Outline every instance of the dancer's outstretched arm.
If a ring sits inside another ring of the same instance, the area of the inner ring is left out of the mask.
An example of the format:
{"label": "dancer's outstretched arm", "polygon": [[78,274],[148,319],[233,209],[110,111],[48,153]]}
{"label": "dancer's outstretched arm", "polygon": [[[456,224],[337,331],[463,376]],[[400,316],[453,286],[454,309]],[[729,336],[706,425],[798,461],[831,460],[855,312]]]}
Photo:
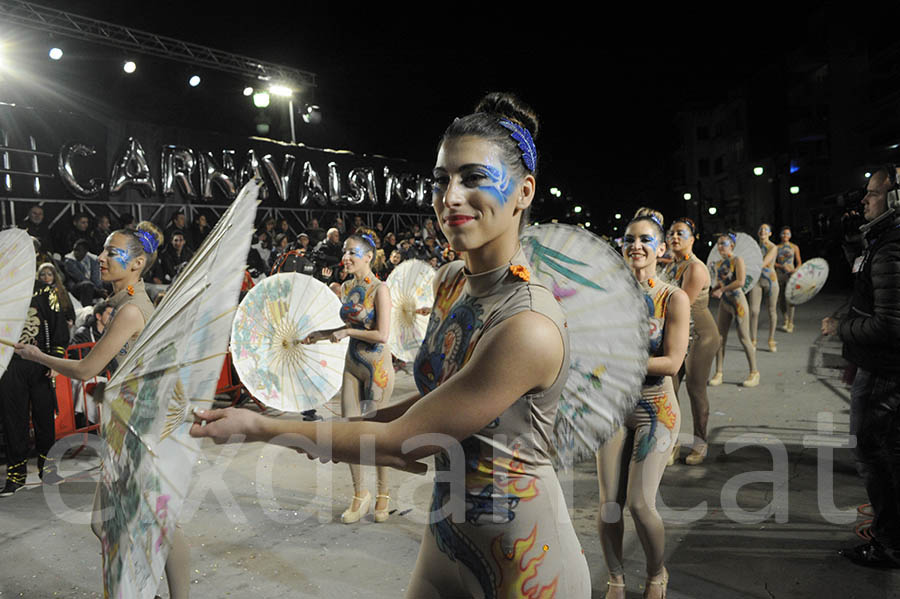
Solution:
{"label": "dancer's outstretched arm", "polygon": [[[561,335],[555,324],[545,316],[532,312],[524,312],[509,318],[483,337],[465,366],[437,388],[409,406],[403,415],[390,422],[357,421],[353,422],[306,422],[268,418],[247,410],[230,408],[196,413],[205,424],[195,423],[190,430],[193,437],[212,437],[217,443],[248,441],[270,442],[297,449],[312,456],[342,462],[387,466],[414,471],[424,469],[423,465],[415,462],[447,447],[449,443],[467,438],[494,420],[519,398],[528,393],[548,388],[556,379],[562,366],[564,351]],[[374,455],[366,456],[365,451],[374,446]]]}

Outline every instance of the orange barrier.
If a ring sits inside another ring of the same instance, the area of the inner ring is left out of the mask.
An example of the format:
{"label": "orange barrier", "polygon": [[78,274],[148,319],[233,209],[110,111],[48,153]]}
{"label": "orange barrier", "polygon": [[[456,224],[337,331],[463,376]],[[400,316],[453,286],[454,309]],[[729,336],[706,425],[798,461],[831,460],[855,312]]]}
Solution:
{"label": "orange barrier", "polygon": [[[55,436],[56,440],[75,434],[86,434],[100,428],[99,422],[78,428],[75,422],[75,406],[78,401],[86,401],[86,392],[97,383],[96,377],[87,381],[82,381],[79,396],[75,397],[72,391],[72,381],[69,377],[59,374],[55,378],[55,386],[57,405],[57,412],[55,422]],[[67,348],[66,356],[75,359],[81,359],[95,344],[91,342],[73,345]],[[104,374],[108,377],[110,373],[108,371]],[[98,410],[102,409],[98,405]]]}

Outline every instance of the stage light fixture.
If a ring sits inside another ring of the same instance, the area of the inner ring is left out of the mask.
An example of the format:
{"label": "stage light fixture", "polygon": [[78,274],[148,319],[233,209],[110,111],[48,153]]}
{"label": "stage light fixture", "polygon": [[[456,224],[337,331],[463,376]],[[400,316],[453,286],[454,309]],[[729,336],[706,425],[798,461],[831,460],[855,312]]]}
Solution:
{"label": "stage light fixture", "polygon": [[580,205],[576,205],[574,208],[574,212],[577,214],[582,212],[582,208]]}
{"label": "stage light fixture", "polygon": [[58,61],[63,57],[63,50],[57,47],[52,47],[48,54],[50,59]]}
{"label": "stage light fixture", "polygon": [[762,176],[764,173],[764,168],[760,166],[758,166],[753,168],[753,172],[755,176]]}
{"label": "stage light fixture", "polygon": [[258,123],[256,126],[257,133],[260,135],[267,135],[270,130],[270,125],[267,123]]}
{"label": "stage light fixture", "polygon": [[246,98],[250,96],[254,93],[254,89],[253,88],[248,86],[243,89],[243,94]]}
{"label": "stage light fixture", "polygon": [[258,92],[253,94],[253,101],[254,105],[258,108],[265,108],[269,106],[270,100],[270,96],[268,92]]}
{"label": "stage light fixture", "polygon": [[128,60],[123,65],[123,71],[128,74],[133,74],[136,70],[136,62]]}
{"label": "stage light fixture", "polygon": [[869,179],[871,176],[871,172],[866,172],[864,176],[865,176],[866,179]]}
{"label": "stage light fixture", "polygon": [[317,124],[321,122],[322,116],[320,107],[317,105],[308,105],[302,115],[304,122],[308,124]]}
{"label": "stage light fixture", "polygon": [[616,220],[620,220],[622,218],[622,214],[620,213],[615,213],[614,217]]}
{"label": "stage light fixture", "polygon": [[591,227],[591,223],[592,222],[588,221],[585,223],[585,227],[589,228]]}
{"label": "stage light fixture", "polygon": [[286,86],[277,84],[270,86],[269,91],[273,94],[280,97],[291,97],[293,94],[293,90]]}
{"label": "stage light fixture", "polygon": [[692,194],[688,192],[687,192],[683,194],[683,199],[686,201],[690,201],[692,198]]}
{"label": "stage light fixture", "polygon": [[194,75],[190,77],[188,82],[191,87],[196,87],[201,83],[201,79],[198,75]]}
{"label": "stage light fixture", "polygon": [[714,206],[710,206],[708,210],[709,214],[711,215],[715,215],[717,212],[717,208]]}
{"label": "stage light fixture", "polygon": [[799,186],[791,186],[790,189],[790,193],[793,195],[797,195],[800,193],[800,189]]}

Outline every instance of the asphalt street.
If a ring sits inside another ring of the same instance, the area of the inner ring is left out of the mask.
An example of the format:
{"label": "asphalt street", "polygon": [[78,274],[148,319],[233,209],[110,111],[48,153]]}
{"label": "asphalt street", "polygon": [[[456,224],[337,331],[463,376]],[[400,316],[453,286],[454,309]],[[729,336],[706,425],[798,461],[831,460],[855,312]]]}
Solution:
{"label": "asphalt street", "polygon": [[[837,548],[860,542],[853,529],[865,519],[856,508],[867,501],[848,446],[849,391],[835,376],[837,345],[817,343],[819,321],[842,304],[843,296],[822,295],[797,309],[794,333],[777,332],[778,353],[766,352],[764,332],[758,357],[762,384],[749,390],[737,385],[747,376],[747,365],[734,330],[729,337],[724,385],[711,389],[710,456],[701,466],[687,466],[682,461],[666,469],[657,503],[666,523],[670,599],[695,598],[900,598],[900,571],[865,570],[836,555]],[[194,597],[296,597],[337,598],[402,597],[415,561],[430,493],[430,477],[393,472],[394,513],[386,523],[375,523],[370,514],[354,526],[338,521],[352,494],[347,466],[316,463],[287,449],[254,445],[220,447],[208,442],[182,521],[190,544]],[[100,546],[87,525],[99,458],[89,449],[62,463],[61,472],[68,480],[58,487],[42,487],[32,459],[27,489],[0,501],[0,597],[102,597]],[[595,598],[605,595],[606,573],[596,527],[598,493],[595,464],[588,462],[561,476],[573,521],[591,568]],[[626,582],[630,599],[642,596],[644,576],[644,555],[626,511]],[[401,370],[398,374],[394,398],[404,398],[414,387],[411,377]],[[683,435],[691,430],[690,405],[682,388]],[[374,491],[374,471],[368,470],[369,488]],[[327,415],[338,408],[334,401],[322,411]],[[766,331],[766,315],[762,315],[760,329]],[[163,582],[158,594],[168,597]]]}

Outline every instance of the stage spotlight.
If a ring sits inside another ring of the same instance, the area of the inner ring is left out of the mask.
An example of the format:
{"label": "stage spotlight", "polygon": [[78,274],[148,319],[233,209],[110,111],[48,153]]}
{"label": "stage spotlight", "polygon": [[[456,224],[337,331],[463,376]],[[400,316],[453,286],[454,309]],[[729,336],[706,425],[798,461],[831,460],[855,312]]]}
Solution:
{"label": "stage spotlight", "polygon": [[753,168],[753,172],[755,176],[762,176],[764,173],[764,168],[760,166],[758,166]]}
{"label": "stage spotlight", "polygon": [[717,208],[714,206],[710,206],[708,209],[709,214],[711,215],[715,215],[717,212]]}
{"label": "stage spotlight", "polygon": [[789,192],[793,195],[798,195],[800,192],[800,187],[798,186],[791,186]]}
{"label": "stage spotlight", "polygon": [[582,208],[580,205],[576,205],[574,208],[574,213],[580,213],[582,212]]}
{"label": "stage spotlight", "polygon": [[252,95],[254,91],[253,88],[248,86],[249,87],[245,87],[243,91],[243,96],[248,97]]}
{"label": "stage spotlight", "polygon": [[293,95],[293,90],[286,86],[282,85],[273,85],[268,89],[271,93],[277,96],[284,97],[289,97]]}
{"label": "stage spotlight", "polygon": [[683,195],[683,199],[686,201],[690,201],[692,198],[692,194],[688,192],[685,192]]}
{"label": "stage spotlight", "polygon": [[260,135],[265,135],[269,133],[270,129],[270,125],[267,123],[258,123],[256,126],[257,133]]}
{"label": "stage spotlight", "polygon": [[302,115],[304,122],[311,124],[317,124],[321,122],[322,117],[320,107],[317,105],[308,105]]}
{"label": "stage spotlight", "polygon": [[134,73],[136,70],[136,63],[132,61],[128,60],[130,61],[126,61],[123,65],[123,69],[125,73],[130,74]]}
{"label": "stage spotlight", "polygon": [[258,92],[253,94],[253,101],[254,105],[258,108],[265,108],[269,106],[270,101],[270,97],[269,93],[265,92]]}
{"label": "stage spotlight", "polygon": [[49,58],[53,60],[60,60],[63,56],[63,50],[57,47],[55,47],[50,49],[49,54]]}
{"label": "stage spotlight", "polygon": [[201,79],[198,75],[194,75],[192,76],[191,76],[188,82],[191,87],[196,87],[200,84],[201,80]]}

